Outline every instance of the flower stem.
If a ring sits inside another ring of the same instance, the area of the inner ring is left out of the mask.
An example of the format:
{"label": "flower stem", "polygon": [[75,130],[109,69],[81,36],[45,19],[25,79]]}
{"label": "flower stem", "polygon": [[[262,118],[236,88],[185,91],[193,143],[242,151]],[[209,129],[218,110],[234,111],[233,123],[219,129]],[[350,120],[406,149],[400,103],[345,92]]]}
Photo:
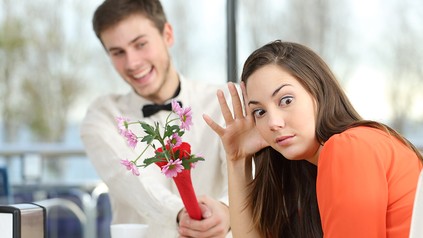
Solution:
{"label": "flower stem", "polygon": [[134,162],[136,163],[141,157],[145,152],[145,151],[152,145],[148,144],[147,145],[137,158],[136,158]]}

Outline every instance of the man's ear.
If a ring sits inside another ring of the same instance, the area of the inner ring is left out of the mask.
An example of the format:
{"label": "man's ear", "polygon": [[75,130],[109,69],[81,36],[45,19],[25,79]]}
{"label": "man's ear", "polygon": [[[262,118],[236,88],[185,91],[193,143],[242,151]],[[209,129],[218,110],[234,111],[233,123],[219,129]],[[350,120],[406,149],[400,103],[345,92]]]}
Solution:
{"label": "man's ear", "polygon": [[169,47],[173,46],[174,42],[174,35],[172,26],[168,23],[169,22],[165,23],[163,30],[163,37],[168,47]]}

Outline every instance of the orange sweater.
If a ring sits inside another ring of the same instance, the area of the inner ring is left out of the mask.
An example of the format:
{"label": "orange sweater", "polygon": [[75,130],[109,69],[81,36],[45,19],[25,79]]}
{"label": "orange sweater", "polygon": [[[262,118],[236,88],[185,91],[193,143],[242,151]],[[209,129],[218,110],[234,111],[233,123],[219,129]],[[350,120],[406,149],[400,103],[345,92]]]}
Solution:
{"label": "orange sweater", "polygon": [[325,238],[405,238],[409,236],[410,223],[417,182],[422,165],[413,151],[409,149],[395,138],[380,130],[367,127],[356,127],[331,137],[324,145],[321,151],[318,163],[317,190],[317,195],[323,230]]}

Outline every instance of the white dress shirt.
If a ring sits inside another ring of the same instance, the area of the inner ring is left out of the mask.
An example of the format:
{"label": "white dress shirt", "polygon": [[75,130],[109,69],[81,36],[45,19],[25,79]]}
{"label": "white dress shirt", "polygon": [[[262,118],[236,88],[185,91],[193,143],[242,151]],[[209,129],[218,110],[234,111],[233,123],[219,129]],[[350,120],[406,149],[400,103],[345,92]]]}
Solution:
{"label": "white dress shirt", "polygon": [[[177,213],[183,208],[183,204],[173,180],[168,178],[160,171],[159,167],[153,164],[146,168],[140,168],[140,176],[135,176],[120,163],[121,159],[134,160],[145,146],[146,143],[138,144],[135,150],[131,149],[128,145],[125,138],[118,133],[116,117],[121,116],[133,120],[142,120],[152,125],[154,121],[159,121],[163,124],[170,111],[161,111],[148,118],[143,118],[141,110],[143,105],[152,103],[132,91],[125,95],[112,94],[100,97],[91,104],[81,125],[81,136],[88,156],[100,177],[108,186],[112,209],[113,223],[144,223],[149,224],[149,237],[177,237]],[[222,126],[223,120],[216,96],[216,92],[218,88],[224,89],[226,87],[206,84],[196,81],[189,81],[180,76],[181,90],[176,99],[181,101],[184,107],[191,106],[193,115],[193,125],[190,130],[185,132],[182,140],[191,144],[192,153],[202,155],[206,161],[199,161],[191,171],[194,188],[197,196],[208,195],[227,204],[227,175],[225,153],[219,137],[209,127],[202,118],[203,113],[210,116]],[[142,132],[141,127],[137,126],[131,129],[137,134]],[[153,154],[153,149],[145,154],[150,158]]]}

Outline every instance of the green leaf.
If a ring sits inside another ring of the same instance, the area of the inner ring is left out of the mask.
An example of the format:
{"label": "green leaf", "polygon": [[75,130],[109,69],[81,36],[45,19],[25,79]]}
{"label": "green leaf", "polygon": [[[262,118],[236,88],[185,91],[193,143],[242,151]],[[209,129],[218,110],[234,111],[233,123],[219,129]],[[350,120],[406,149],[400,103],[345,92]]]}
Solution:
{"label": "green leaf", "polygon": [[174,154],[175,159],[176,159],[180,157],[180,150],[176,150]]}
{"label": "green leaf", "polygon": [[141,125],[145,132],[149,135],[155,136],[156,134],[154,128],[150,125],[144,122],[140,122]]}
{"label": "green leaf", "polygon": [[169,151],[167,150],[162,151],[164,152],[160,152],[156,151],[156,153],[155,151],[156,155],[155,157],[166,159],[166,160],[170,158],[171,157]]}
{"label": "green leaf", "polygon": [[185,170],[186,169],[191,169],[191,163],[194,163],[200,161],[204,161],[204,158],[195,156],[196,155],[190,155],[189,159],[182,159],[182,164]]}
{"label": "green leaf", "polygon": [[152,143],[155,138],[155,136],[153,135],[147,135],[143,137],[141,141],[142,142],[146,142],[148,144],[152,144]]}
{"label": "green leaf", "polygon": [[160,136],[160,128],[159,130],[160,126],[159,128],[159,123],[157,122],[155,122],[155,130],[154,131],[156,136]]}
{"label": "green leaf", "polygon": [[175,125],[167,125],[165,131],[164,137],[169,137],[174,133],[178,133],[179,135],[179,130],[180,130],[179,126]]}
{"label": "green leaf", "polygon": [[161,162],[165,160],[158,158],[155,156],[150,158],[144,159],[144,161],[145,167],[149,165],[157,162]]}
{"label": "green leaf", "polygon": [[193,163],[200,161],[204,161],[205,159],[204,158],[195,156],[196,155],[191,155],[189,161]]}
{"label": "green leaf", "polygon": [[189,160],[182,160],[182,165],[184,168],[185,169],[189,170],[191,168],[191,164]]}

